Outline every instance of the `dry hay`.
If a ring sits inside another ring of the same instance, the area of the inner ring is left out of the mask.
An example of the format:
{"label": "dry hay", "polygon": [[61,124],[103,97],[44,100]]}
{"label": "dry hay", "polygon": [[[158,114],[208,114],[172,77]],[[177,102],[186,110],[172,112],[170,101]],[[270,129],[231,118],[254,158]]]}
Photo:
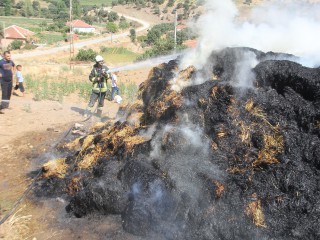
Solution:
{"label": "dry hay", "polygon": [[253,167],[257,167],[261,164],[263,163],[272,164],[280,162],[276,159],[277,154],[283,152],[284,148],[284,141],[283,136],[276,132],[272,134],[270,134],[264,133],[263,138],[264,136],[264,148],[259,151],[258,155],[258,159],[253,162],[252,165]]}
{"label": "dry hay", "polygon": [[218,146],[216,142],[212,141],[211,148],[211,149],[215,151],[218,150]]}
{"label": "dry hay", "polygon": [[72,177],[68,185],[67,186],[67,192],[72,196],[76,194],[80,189],[79,183],[81,179],[81,177],[77,176],[73,176],[75,177]]}
{"label": "dry hay", "polygon": [[[253,222],[256,226],[266,228],[265,219],[263,211],[261,204],[261,200],[256,200],[249,203],[246,208],[245,211],[247,215],[248,216],[252,218]],[[256,196],[256,194],[253,194],[253,198],[257,199]]]}
{"label": "dry hay", "polygon": [[157,118],[160,118],[165,111],[169,108],[172,107],[179,108],[182,104],[182,98],[180,94],[179,95],[176,91],[172,91],[168,94],[164,95],[161,100],[156,101],[149,106],[151,107],[148,108],[150,112],[155,113]]}
{"label": "dry hay", "polygon": [[259,107],[258,106],[254,106],[254,104],[253,99],[249,99],[245,104],[245,109],[254,116],[266,121],[267,116],[263,110]]}
{"label": "dry hay", "polygon": [[140,125],[141,119],[144,114],[142,113],[144,112],[135,112],[131,114],[127,117],[127,120],[129,124],[134,126],[135,127],[139,127]]}
{"label": "dry hay", "polygon": [[92,152],[90,154],[86,154],[82,160],[78,163],[78,167],[81,169],[88,169],[92,167],[98,160],[103,154],[102,148],[100,146],[96,146]]}
{"label": "dry hay", "polygon": [[80,139],[83,137],[78,137],[80,138],[77,138],[70,142],[66,143],[61,146],[64,149],[71,150],[75,150],[81,146],[80,141]]}
{"label": "dry hay", "polygon": [[93,132],[101,131],[106,125],[106,123],[100,122],[97,123],[91,127],[90,127],[89,131],[95,133]]}
{"label": "dry hay", "polygon": [[240,132],[239,137],[243,143],[250,144],[251,128],[253,128],[247,125],[242,121],[239,122],[240,128]]}
{"label": "dry hay", "polygon": [[223,126],[221,126],[218,131],[217,133],[217,137],[220,139],[226,136],[227,134],[227,129]]}
{"label": "dry hay", "polygon": [[32,217],[32,215],[23,215],[22,216],[21,211],[27,206],[25,205],[19,209],[2,224],[0,228],[0,239],[17,240],[23,239],[27,239],[30,231],[29,225],[31,221]]}
{"label": "dry hay", "polygon": [[43,172],[43,176],[46,178],[54,176],[54,177],[63,178],[64,178],[68,168],[68,166],[65,161],[67,159],[63,158],[58,158],[60,159],[51,160],[43,165],[42,168]]}
{"label": "dry hay", "polygon": [[175,78],[170,82],[172,86],[171,85],[171,89],[177,92],[179,92],[184,88],[190,85],[191,84],[191,80],[193,76],[194,71],[195,73],[195,68],[192,66],[190,66],[184,70],[180,71],[177,76],[176,78]]}
{"label": "dry hay", "polygon": [[215,98],[213,99],[217,99],[216,93],[217,94],[219,88],[217,87],[219,86],[214,86],[211,90],[211,97]]}
{"label": "dry hay", "polygon": [[215,194],[216,192],[216,198],[220,198],[224,192],[225,190],[225,188],[223,184],[216,180],[213,180],[213,183],[216,187]]}
{"label": "dry hay", "polygon": [[125,148],[126,153],[133,153],[133,150],[134,146],[145,142],[148,140],[145,137],[141,136],[131,136],[133,137],[129,137],[125,139],[124,138]]}
{"label": "dry hay", "polygon": [[84,140],[82,145],[81,150],[79,154],[79,156],[82,156],[89,147],[93,144],[94,136],[95,135],[88,135]]}

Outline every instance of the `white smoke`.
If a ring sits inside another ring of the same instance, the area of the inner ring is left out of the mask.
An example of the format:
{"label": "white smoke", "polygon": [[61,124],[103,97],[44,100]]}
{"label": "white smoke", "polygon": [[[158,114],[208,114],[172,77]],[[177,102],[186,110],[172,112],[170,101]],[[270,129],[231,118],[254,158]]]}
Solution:
{"label": "white smoke", "polygon": [[237,62],[235,72],[235,76],[233,76],[235,86],[242,88],[251,88],[253,87],[253,83],[255,79],[255,75],[252,70],[258,63],[258,59],[257,61],[256,56],[253,52],[244,52],[246,53],[242,53],[241,60],[242,61]]}
{"label": "white smoke", "polygon": [[236,18],[240,15],[233,0],[208,0],[205,6],[206,12],[195,22],[190,24],[191,28],[194,29],[199,36],[198,43],[195,49],[191,49],[183,58],[180,67],[183,69],[191,65],[200,68],[205,64],[209,56],[213,50],[219,50],[226,47],[251,47],[265,52],[269,51],[290,53],[301,57],[300,63],[310,67],[320,64],[320,46],[319,42],[320,36],[320,19],[319,17],[320,3],[309,3],[309,1],[268,1],[261,6],[254,8],[247,20],[241,22]]}

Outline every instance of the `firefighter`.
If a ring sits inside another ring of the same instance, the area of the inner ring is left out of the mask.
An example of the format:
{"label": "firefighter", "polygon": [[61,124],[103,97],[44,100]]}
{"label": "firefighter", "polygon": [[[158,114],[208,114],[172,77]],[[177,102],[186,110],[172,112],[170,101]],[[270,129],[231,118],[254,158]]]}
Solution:
{"label": "firefighter", "polygon": [[86,118],[89,114],[90,114],[95,103],[98,99],[98,106],[97,113],[99,117],[101,117],[102,111],[102,109],[104,105],[104,100],[106,95],[107,89],[107,80],[112,77],[111,76],[108,67],[104,64],[104,60],[102,56],[98,55],[95,58],[95,63],[91,72],[89,76],[89,79],[92,83],[92,92],[91,94],[89,103],[85,113]]}

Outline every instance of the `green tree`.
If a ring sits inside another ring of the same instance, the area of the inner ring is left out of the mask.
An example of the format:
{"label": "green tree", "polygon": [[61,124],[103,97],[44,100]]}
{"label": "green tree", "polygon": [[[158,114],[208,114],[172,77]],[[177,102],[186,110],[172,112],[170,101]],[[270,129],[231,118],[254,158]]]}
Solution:
{"label": "green tree", "polygon": [[81,18],[82,9],[80,3],[80,1],[78,0],[73,0],[73,15],[79,18],[80,16]]}
{"label": "green tree", "polygon": [[23,9],[26,17],[33,16],[33,8],[30,0],[25,0],[24,8]]}
{"label": "green tree", "polygon": [[39,1],[33,1],[32,4],[33,10],[36,11],[40,11],[40,5]]}
{"label": "green tree", "polygon": [[24,2],[22,1],[18,1],[20,2],[16,3],[16,9],[22,9],[24,6]]}
{"label": "green tree", "polygon": [[23,44],[23,42],[19,40],[14,40],[9,46],[8,48],[11,50],[13,50],[20,49]]}
{"label": "green tree", "polygon": [[11,0],[4,0],[4,12],[5,16],[11,16],[12,2]]}
{"label": "green tree", "polygon": [[118,20],[119,19],[119,15],[115,12],[111,11],[108,15],[108,21],[110,22],[114,22]]}
{"label": "green tree", "polygon": [[134,29],[130,29],[130,38],[132,42],[135,42],[136,40],[136,30]]}
{"label": "green tree", "polygon": [[106,25],[107,31],[112,33],[116,33],[118,30],[118,29],[117,25],[113,22],[108,22]]}

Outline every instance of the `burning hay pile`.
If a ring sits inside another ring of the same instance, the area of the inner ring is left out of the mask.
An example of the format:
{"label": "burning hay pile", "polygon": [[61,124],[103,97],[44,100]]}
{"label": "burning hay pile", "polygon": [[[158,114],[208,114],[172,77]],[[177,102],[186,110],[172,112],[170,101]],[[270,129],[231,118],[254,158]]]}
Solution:
{"label": "burning hay pile", "polygon": [[[62,169],[51,163],[46,165],[47,170],[61,169],[55,174],[47,171],[38,186],[38,194],[56,196],[64,194],[69,202],[66,210],[79,218],[91,214],[121,214],[124,229],[133,234],[147,237],[158,236],[162,239],[318,239],[320,235],[320,127],[320,69],[309,69],[289,60],[276,60],[280,55],[244,48],[231,48],[212,54],[206,66],[198,70],[191,68],[178,72],[178,60],[153,68],[147,81],[141,85],[138,99],[127,111],[126,120],[97,128],[87,136],[76,140],[82,150],[69,150],[69,156],[60,161]],[[255,77],[251,87],[245,88],[237,82],[240,58],[248,54],[253,55],[259,63],[249,72]],[[202,83],[195,84],[201,76]]]}

